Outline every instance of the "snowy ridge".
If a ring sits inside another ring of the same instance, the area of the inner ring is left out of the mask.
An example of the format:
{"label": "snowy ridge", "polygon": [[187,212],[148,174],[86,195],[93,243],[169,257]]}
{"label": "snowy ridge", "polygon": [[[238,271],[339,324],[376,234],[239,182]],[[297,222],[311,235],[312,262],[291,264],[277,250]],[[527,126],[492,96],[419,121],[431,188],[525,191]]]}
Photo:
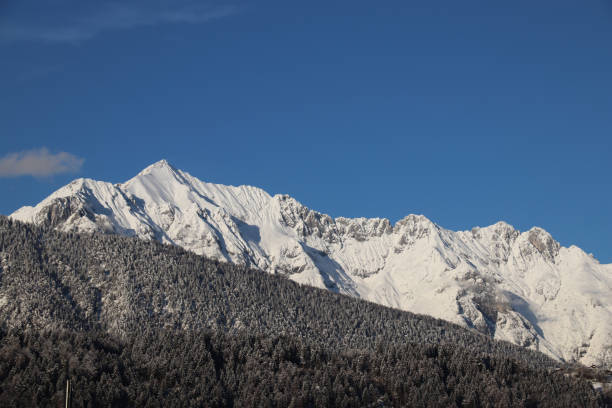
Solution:
{"label": "snowy ridge", "polygon": [[44,224],[66,231],[117,233],[179,245],[198,254],[286,275],[295,281],[351,295],[389,306],[433,316],[474,328],[493,337],[544,352],[556,358],[612,367],[612,265],[602,265],[577,247],[563,248],[546,231],[537,227],[522,233],[504,222],[481,228],[456,232],[442,228],[422,215],[410,215],[392,225],[387,219],[333,218],[309,209],[287,195],[271,196],[259,188],[247,186],[237,187],[206,183],[162,160],[148,167],[127,182],[115,185],[89,179],[78,179],[58,190],[34,207],[24,207],[12,214],[12,218],[31,223]]}

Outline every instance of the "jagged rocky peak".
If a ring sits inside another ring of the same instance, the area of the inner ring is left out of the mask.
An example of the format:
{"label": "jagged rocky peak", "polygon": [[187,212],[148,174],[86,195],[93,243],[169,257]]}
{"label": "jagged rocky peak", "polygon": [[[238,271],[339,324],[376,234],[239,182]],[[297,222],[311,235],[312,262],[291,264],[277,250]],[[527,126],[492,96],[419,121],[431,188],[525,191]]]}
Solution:
{"label": "jagged rocky peak", "polygon": [[[72,181],[72,182],[53,193],[36,206],[26,206],[22,207],[15,212],[12,217],[19,220],[53,227],[57,227],[63,223],[76,213],[91,218],[93,217],[89,210],[88,200],[95,196],[96,192],[100,190],[99,184],[110,184],[84,178],[80,178]],[[97,200],[90,200],[96,203]]]}
{"label": "jagged rocky peak", "polygon": [[503,221],[500,221],[487,227],[474,227],[470,232],[473,239],[483,245],[489,251],[490,261],[498,265],[508,261],[512,247],[521,233],[511,225]]}
{"label": "jagged rocky peak", "polygon": [[84,206],[83,202],[77,198],[73,197],[58,197],[45,207],[45,211],[40,211],[36,216],[35,222],[38,224],[52,227],[56,227],[66,221],[71,216],[76,213],[82,216],[85,216],[93,220],[93,216]]}
{"label": "jagged rocky peak", "polygon": [[430,235],[431,231],[435,230],[439,228],[436,224],[423,215],[411,214],[396,222],[394,229],[395,233],[396,232],[402,231],[407,234],[413,238],[418,239]]}
{"label": "jagged rocky peak", "polygon": [[328,225],[332,224],[333,220],[328,215],[319,213],[308,208],[292,197],[285,194],[278,194],[273,197],[279,204],[281,212],[282,222],[286,225],[293,228],[300,222],[307,222],[309,227],[316,227],[317,223]]}
{"label": "jagged rocky peak", "polygon": [[499,221],[492,225],[483,228],[479,227],[474,227],[472,230],[472,235],[475,239],[482,240],[482,239],[494,241],[502,241],[508,244],[512,243],[519,235],[521,233],[511,225],[503,221]]}
{"label": "jagged rocky peak", "polygon": [[391,233],[393,229],[388,219],[380,218],[351,218],[339,217],[334,219],[328,215],[310,209],[288,195],[279,195],[273,196],[279,203],[280,207],[281,223],[295,229],[300,237],[315,236],[321,238],[330,243],[338,242],[342,238],[352,238],[358,241],[364,241],[369,237],[379,237],[385,234]]}
{"label": "jagged rocky peak", "polygon": [[396,254],[402,253],[405,249],[413,246],[417,241],[427,237],[430,237],[439,230],[439,227],[429,219],[422,215],[411,214],[398,221],[392,228],[392,232],[400,237],[396,241],[393,250]]}
{"label": "jagged rocky peak", "polygon": [[358,241],[364,241],[369,237],[379,237],[385,234],[389,234],[393,231],[391,225],[388,219],[384,218],[351,218],[339,217],[335,219],[339,233],[348,237],[356,239]]}
{"label": "jagged rocky peak", "polygon": [[310,236],[315,236],[323,239],[329,242],[337,242],[337,230],[334,221],[329,215],[320,213],[310,209],[299,202],[291,196],[284,194],[277,194],[272,198],[278,202],[280,213],[280,223],[293,229],[297,232],[298,236],[302,238]]}
{"label": "jagged rocky peak", "polygon": [[541,254],[547,259],[553,263],[559,252],[561,245],[556,241],[552,237],[548,232],[541,228],[537,227],[533,227],[532,229],[526,232],[528,242]]}
{"label": "jagged rocky peak", "polygon": [[387,219],[375,218],[370,219],[359,217],[361,218],[351,218],[339,217],[335,219],[340,233],[349,237],[357,239],[358,241],[362,241],[371,236],[380,236],[384,233],[390,233],[390,224]]}

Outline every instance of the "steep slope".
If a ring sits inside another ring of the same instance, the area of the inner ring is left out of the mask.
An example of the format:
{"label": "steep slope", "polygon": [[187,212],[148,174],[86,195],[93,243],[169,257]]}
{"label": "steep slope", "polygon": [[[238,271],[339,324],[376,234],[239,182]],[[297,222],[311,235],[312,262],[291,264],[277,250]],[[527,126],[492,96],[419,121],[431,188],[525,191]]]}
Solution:
{"label": "steep slope", "polygon": [[34,207],[24,207],[12,214],[11,218],[68,231],[90,232],[97,231],[139,237],[177,245],[201,255],[288,276],[294,281],[365,299],[404,310],[426,314],[477,329],[492,337],[544,352],[556,358],[588,364],[612,365],[612,265],[602,265],[577,247],[563,248],[544,230],[535,228],[522,233],[502,222],[483,228],[457,232],[444,229],[421,215],[410,215],[392,225],[387,219],[343,218],[335,219],[307,208],[287,195],[271,196],[261,189],[248,186],[233,187],[203,182],[162,160],[148,167],[126,183],[116,185],[87,179],[79,179],[62,188]]}

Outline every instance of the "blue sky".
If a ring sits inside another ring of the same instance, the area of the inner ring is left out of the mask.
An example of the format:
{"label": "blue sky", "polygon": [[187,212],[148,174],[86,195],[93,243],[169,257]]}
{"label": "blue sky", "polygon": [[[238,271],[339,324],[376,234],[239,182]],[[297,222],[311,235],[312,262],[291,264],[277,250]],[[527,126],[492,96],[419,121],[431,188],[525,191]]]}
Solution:
{"label": "blue sky", "polygon": [[7,215],[22,205],[33,204],[78,176],[121,183],[161,157],[207,182],[256,185],[272,193],[288,193],[312,208],[336,216],[388,217],[394,222],[410,213],[421,213],[448,229],[467,229],[504,220],[522,230],[541,225],[565,246],[576,244],[605,262],[612,262],[612,159],[612,5],[605,0],[492,2],[471,0],[306,2],[266,1],[238,3],[171,0],[110,2],[9,0],[0,3],[0,192],[0,213]]}

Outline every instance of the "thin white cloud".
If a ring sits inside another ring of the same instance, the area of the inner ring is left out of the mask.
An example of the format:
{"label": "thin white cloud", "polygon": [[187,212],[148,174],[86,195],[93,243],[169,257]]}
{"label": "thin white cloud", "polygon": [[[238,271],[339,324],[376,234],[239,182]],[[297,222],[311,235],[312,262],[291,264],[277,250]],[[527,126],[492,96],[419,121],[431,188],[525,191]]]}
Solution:
{"label": "thin white cloud", "polygon": [[101,2],[87,10],[78,10],[66,17],[51,22],[39,21],[35,24],[26,20],[20,19],[5,21],[0,26],[0,38],[6,42],[25,41],[36,41],[50,43],[70,43],[77,44],[90,39],[104,32],[122,30],[166,24],[199,24],[232,15],[238,12],[240,8],[232,5],[216,6],[209,6],[201,2],[184,0],[148,2],[131,0],[123,2]]}
{"label": "thin white cloud", "polygon": [[58,174],[76,172],[80,169],[85,160],[66,152],[51,153],[45,148],[40,148],[21,152],[9,153],[0,159],[0,177],[6,178],[23,176],[46,177]]}

